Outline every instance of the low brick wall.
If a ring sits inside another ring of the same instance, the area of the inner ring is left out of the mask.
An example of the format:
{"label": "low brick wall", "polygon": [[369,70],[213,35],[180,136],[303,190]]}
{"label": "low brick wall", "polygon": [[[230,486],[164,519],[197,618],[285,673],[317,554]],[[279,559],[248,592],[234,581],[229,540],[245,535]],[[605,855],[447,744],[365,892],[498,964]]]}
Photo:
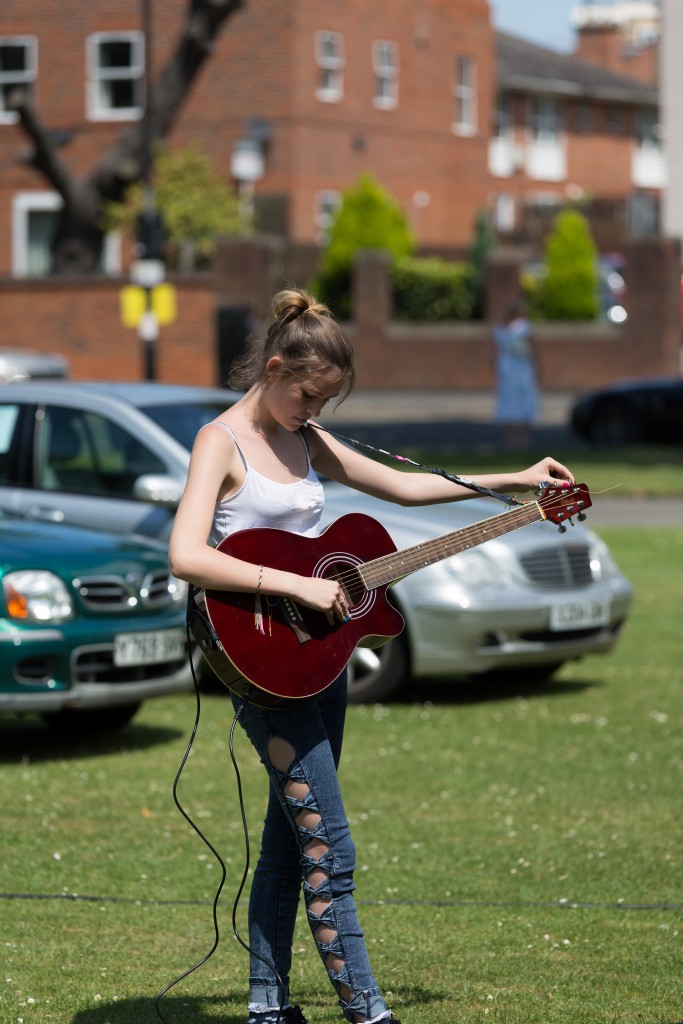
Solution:
{"label": "low brick wall", "polygon": [[[493,387],[493,351],[491,325],[518,291],[520,257],[507,254],[492,259],[488,270],[488,323],[405,324],[392,320],[392,304],[387,261],[382,252],[361,253],[354,274],[354,320],[347,326],[358,353],[360,389],[487,390]],[[629,375],[680,373],[681,343],[680,282],[680,246],[677,241],[654,240],[630,244],[626,251],[629,319],[625,325],[559,323],[538,325],[535,336],[543,391],[573,392]],[[0,345],[60,352],[69,360],[75,379],[144,379],[145,365],[138,331],[121,325],[120,298],[126,279],[60,279],[0,280]],[[226,245],[217,261],[215,274],[169,277],[177,289],[177,322],[161,328],[156,348],[157,380],[212,385],[223,379],[226,367],[219,367],[217,324],[219,306],[245,307],[257,325],[264,318],[272,292],[295,279],[281,244],[257,240]]]}
{"label": "low brick wall", "polygon": [[[108,278],[82,279],[47,278],[19,281],[12,279],[0,279],[0,346],[58,352],[68,358],[74,379],[110,379],[135,380],[144,378],[145,366],[141,343],[136,329],[122,326],[120,309],[121,290],[130,282]],[[178,318],[175,323],[161,328],[156,348],[157,379],[175,383],[213,384],[216,380],[215,330],[216,310],[215,285],[212,275],[172,279],[177,291]]]}
{"label": "low brick wall", "polygon": [[[507,305],[519,297],[520,254],[506,253],[492,259],[487,272],[487,323],[437,324],[399,324],[391,319],[391,296],[387,259],[382,252],[361,253],[355,267],[353,337],[360,364],[360,380],[367,389],[393,388],[482,390],[494,386],[492,324],[501,318]],[[536,350],[542,387],[546,391],[570,392],[601,385],[621,377],[644,374],[678,374],[681,370],[681,255],[679,242],[655,239],[634,242],[623,249],[626,260],[628,321],[620,326],[603,323],[546,323],[535,325]]]}

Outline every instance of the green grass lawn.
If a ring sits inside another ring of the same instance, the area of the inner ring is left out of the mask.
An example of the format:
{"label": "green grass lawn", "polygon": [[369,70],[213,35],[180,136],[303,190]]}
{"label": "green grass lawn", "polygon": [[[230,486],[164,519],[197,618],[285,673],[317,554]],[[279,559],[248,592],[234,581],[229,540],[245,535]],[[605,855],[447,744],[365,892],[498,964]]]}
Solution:
{"label": "green grass lawn", "polygon": [[[680,612],[683,602],[683,530],[601,530],[636,591],[632,617],[614,654],[566,666],[554,684],[507,687],[502,683],[433,684],[397,704],[351,707],[342,770],[348,811],[358,849],[357,896],[376,974],[403,1024],[615,1024],[676,1024],[683,1019],[680,990],[683,925],[681,794],[683,755]],[[195,718],[192,695],[148,702],[132,725],[114,737],[68,740],[55,737],[36,719],[0,719],[2,833],[0,846],[0,937],[4,958],[0,989],[0,1020],[5,1024],[147,1024],[155,1021],[154,998],[163,987],[207,953],[213,941],[211,903],[221,869],[172,803],[171,786]],[[222,940],[215,956],[171,991],[160,1006],[169,1024],[245,1024],[247,956],[231,935],[231,904],[244,867],[244,844],[228,740],[232,712],[226,697],[205,695],[198,737],[180,783],[181,801],[226,859],[228,876],[219,911]],[[331,1024],[341,1017],[303,921],[295,945],[292,992],[313,1024]],[[240,731],[235,742],[254,851],[264,808],[264,776]],[[246,934],[246,898],[238,910],[239,928]]]}

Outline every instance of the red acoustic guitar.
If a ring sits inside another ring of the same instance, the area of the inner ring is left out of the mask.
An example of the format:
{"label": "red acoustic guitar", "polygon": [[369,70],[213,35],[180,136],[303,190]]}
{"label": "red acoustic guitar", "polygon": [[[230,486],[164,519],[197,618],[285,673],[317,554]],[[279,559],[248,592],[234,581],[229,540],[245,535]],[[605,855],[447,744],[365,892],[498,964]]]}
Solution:
{"label": "red acoustic guitar", "polygon": [[343,669],[357,645],[379,646],[402,632],[403,617],[386,599],[387,586],[419,569],[545,518],[560,525],[575,516],[581,519],[592,503],[584,483],[568,487],[550,486],[538,501],[530,501],[467,527],[398,551],[384,527],[371,517],[357,512],[342,516],[316,538],[304,538],[281,530],[258,528],[243,531],[221,541],[218,550],[257,565],[263,564],[298,574],[337,579],[345,589],[351,621],[329,624],[325,616],[285,598],[262,597],[263,628],[255,627],[255,594],[210,590],[205,593],[209,624],[196,612],[192,618],[192,630],[214,672],[232,690],[242,696],[253,686],[248,698],[265,707],[276,707],[286,701],[315,695],[330,685]]}

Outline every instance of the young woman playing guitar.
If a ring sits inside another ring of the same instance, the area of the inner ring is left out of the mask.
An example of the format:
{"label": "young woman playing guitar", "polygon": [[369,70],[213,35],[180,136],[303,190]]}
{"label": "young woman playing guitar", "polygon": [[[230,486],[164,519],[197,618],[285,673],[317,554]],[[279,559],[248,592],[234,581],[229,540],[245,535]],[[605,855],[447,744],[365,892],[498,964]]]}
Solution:
{"label": "young woman playing guitar", "polygon": [[[309,424],[330,400],[343,400],[354,387],[355,373],[352,346],[328,310],[303,290],[287,290],[274,296],[272,322],[264,336],[252,338],[247,355],[231,374],[229,384],[246,390],[245,396],[199,432],[192,452],[186,488],[177,513],[170,543],[170,563],[173,574],[205,590],[254,595],[256,636],[268,633],[267,602],[280,598],[323,615],[330,625],[350,621],[346,590],[337,579],[288,572],[269,564],[269,550],[262,550],[258,565],[215,549],[218,543],[238,531],[263,527],[274,528],[310,538],[318,535],[324,495],[317,473],[366,493],[407,507],[466,499],[474,492],[428,472],[405,472],[376,463]],[[302,882],[307,914],[313,938],[346,1018],[351,1022],[400,1024],[386,1005],[371,969],[353,898],[355,854],[337,777],[346,708],[346,675],[344,671],[331,685],[314,695],[283,702],[277,709],[260,706],[256,697],[243,707],[241,722],[270,776],[269,800],[259,860],[253,876],[249,903],[250,975],[249,1024],[306,1024],[300,1008],[289,1004],[288,979],[296,914]],[[474,477],[478,484],[503,492],[533,491],[553,479],[573,483],[571,471],[550,457],[523,471]]]}

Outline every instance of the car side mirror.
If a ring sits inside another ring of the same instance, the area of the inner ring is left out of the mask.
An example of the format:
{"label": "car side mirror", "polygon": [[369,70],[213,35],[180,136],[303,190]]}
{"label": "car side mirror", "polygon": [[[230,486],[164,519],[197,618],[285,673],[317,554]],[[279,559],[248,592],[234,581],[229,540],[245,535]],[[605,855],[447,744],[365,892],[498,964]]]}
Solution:
{"label": "car side mirror", "polygon": [[137,478],[133,486],[133,495],[139,501],[168,506],[177,506],[183,493],[183,489],[174,476],[162,474],[145,474]]}

